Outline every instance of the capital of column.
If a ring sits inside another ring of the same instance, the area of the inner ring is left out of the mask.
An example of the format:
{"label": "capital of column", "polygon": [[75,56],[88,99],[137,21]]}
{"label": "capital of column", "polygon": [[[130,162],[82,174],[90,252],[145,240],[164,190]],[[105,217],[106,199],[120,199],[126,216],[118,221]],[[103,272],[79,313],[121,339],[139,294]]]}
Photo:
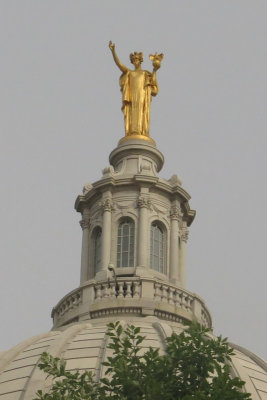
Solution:
{"label": "capital of column", "polygon": [[102,211],[104,212],[107,211],[112,212],[114,210],[114,206],[112,200],[113,199],[107,198],[101,202]]}
{"label": "capital of column", "polygon": [[87,217],[83,217],[83,218],[80,222],[80,227],[81,225],[82,230],[87,229],[91,228],[90,227],[90,221],[89,217],[85,216]]}
{"label": "capital of column", "polygon": [[181,207],[177,205],[173,205],[170,210],[170,217],[172,220],[176,220],[181,221],[182,219],[183,213],[182,215]]}
{"label": "capital of column", "polygon": [[137,207],[140,208],[150,208],[151,204],[151,201],[149,197],[145,197],[140,195],[138,198],[137,203]]}
{"label": "capital of column", "polygon": [[82,230],[89,229],[90,227],[90,213],[89,209],[85,208],[83,211],[82,216],[82,220],[80,221],[80,225],[82,229]]}
{"label": "capital of column", "polygon": [[181,240],[185,242],[186,243],[188,239],[189,233],[189,231],[187,227],[185,226],[183,226],[181,230]]}

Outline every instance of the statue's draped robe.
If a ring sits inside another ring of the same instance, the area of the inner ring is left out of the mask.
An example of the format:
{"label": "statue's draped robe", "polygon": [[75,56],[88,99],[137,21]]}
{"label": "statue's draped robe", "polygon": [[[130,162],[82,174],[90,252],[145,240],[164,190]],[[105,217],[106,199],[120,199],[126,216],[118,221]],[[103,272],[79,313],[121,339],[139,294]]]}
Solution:
{"label": "statue's draped robe", "polygon": [[124,114],[125,126],[125,131],[126,135],[140,135],[149,136],[150,112],[151,95],[156,95],[158,91],[157,84],[151,85],[152,75],[149,71],[139,70],[132,71],[127,69],[127,72],[122,74],[120,78],[120,83],[122,94],[122,110]]}

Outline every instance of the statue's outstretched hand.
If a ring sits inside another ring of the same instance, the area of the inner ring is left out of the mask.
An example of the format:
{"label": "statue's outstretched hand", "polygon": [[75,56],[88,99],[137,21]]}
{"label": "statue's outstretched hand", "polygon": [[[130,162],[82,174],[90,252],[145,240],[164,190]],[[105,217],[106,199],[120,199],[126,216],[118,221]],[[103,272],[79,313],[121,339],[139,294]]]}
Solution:
{"label": "statue's outstretched hand", "polygon": [[115,49],[115,45],[116,44],[112,43],[112,41],[109,42],[109,47],[111,51],[114,51]]}

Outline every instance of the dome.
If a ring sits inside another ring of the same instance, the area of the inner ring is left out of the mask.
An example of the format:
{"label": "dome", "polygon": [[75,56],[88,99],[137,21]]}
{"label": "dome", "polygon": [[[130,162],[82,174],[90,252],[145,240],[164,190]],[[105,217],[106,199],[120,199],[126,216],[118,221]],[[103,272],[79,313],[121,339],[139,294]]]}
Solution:
{"label": "dome", "polygon": [[[88,322],[72,324],[60,330],[54,331],[39,335],[25,341],[13,348],[1,354],[0,369],[0,400],[32,400],[38,389],[44,389],[50,382],[44,379],[45,375],[37,366],[41,354],[45,351],[57,357],[63,357],[67,362],[67,370],[92,370],[98,379],[103,376],[105,371],[101,364],[109,354],[110,350],[106,347],[109,338],[106,334],[107,324],[112,319],[100,318]],[[246,382],[245,390],[252,394],[252,400],[267,400],[267,364],[262,360],[250,352],[238,346],[233,345],[236,354],[232,359],[232,373]],[[153,347],[164,351],[164,338],[170,336],[172,332],[179,333],[184,329],[182,324],[175,322],[166,322],[154,317],[132,317],[126,316],[120,319],[122,325],[130,323],[141,328],[141,334],[146,337],[142,345],[146,348]]]}
{"label": "dome", "polygon": [[[150,90],[146,86],[146,113],[139,103],[132,108],[128,96],[131,88],[123,90],[126,135],[110,155],[110,165],[103,169],[102,178],[94,183],[87,183],[75,203],[75,210],[81,214],[82,241],[80,286],[64,296],[52,310],[53,327],[50,332],[33,337],[0,355],[0,400],[32,400],[39,389],[48,388],[51,382],[37,366],[41,355],[44,351],[54,356],[66,359],[68,370],[92,370],[98,380],[105,372],[102,363],[109,354],[107,328],[107,323],[117,320],[123,325],[130,323],[141,328],[141,334],[146,337],[142,346],[158,348],[164,353],[165,339],[173,333],[180,333],[184,327],[183,322],[195,320],[212,330],[212,318],[204,302],[198,295],[186,289],[186,254],[189,229],[196,215],[189,205],[190,196],[182,186],[181,180],[175,174],[169,179],[162,179],[157,175],[164,165],[164,158],[149,135],[149,100]],[[233,345],[235,352],[232,362],[232,374],[245,381],[245,390],[252,394],[252,400],[267,400],[267,364],[259,358],[243,348]],[[132,83],[128,78],[120,81],[124,86]],[[156,81],[153,86],[154,96],[157,92]],[[110,42],[110,49],[115,52],[114,45]],[[141,83],[134,88],[138,90],[143,87]],[[144,95],[133,98],[141,99]],[[143,77],[148,73],[143,71]]]}

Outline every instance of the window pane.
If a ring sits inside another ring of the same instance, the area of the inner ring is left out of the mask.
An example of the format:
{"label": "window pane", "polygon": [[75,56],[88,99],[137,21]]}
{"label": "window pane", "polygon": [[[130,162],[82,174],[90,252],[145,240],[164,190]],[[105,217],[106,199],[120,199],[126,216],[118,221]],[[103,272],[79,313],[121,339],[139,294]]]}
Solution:
{"label": "window pane", "polygon": [[95,273],[99,271],[101,266],[101,255],[102,237],[102,233],[101,228],[96,228],[93,233],[93,239],[94,257],[94,269]]}
{"label": "window pane", "polygon": [[128,224],[124,224],[123,227],[122,231],[123,229],[123,236],[128,236],[129,234],[129,225]]}
{"label": "window pane", "polygon": [[164,235],[162,230],[158,224],[154,222],[151,226],[150,243],[150,267],[155,270],[157,271],[164,272]]}
{"label": "window pane", "polygon": [[134,266],[134,223],[129,219],[122,221],[118,228],[117,251],[117,267],[123,267]]}
{"label": "window pane", "polygon": [[128,267],[128,254],[127,252],[123,252],[122,255],[122,267]]}
{"label": "window pane", "polygon": [[117,267],[121,267],[120,256],[121,256],[119,252],[117,255]]}

